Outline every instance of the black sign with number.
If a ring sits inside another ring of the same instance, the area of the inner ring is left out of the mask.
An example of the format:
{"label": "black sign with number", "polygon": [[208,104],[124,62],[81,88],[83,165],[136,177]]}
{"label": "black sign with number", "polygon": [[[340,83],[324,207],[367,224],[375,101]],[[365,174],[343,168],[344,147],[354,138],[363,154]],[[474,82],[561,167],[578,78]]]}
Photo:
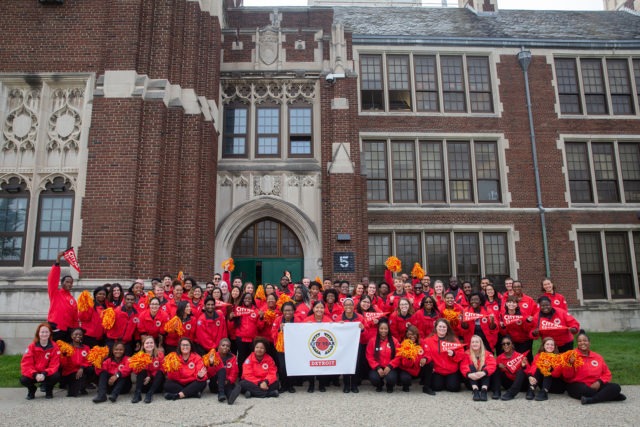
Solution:
{"label": "black sign with number", "polygon": [[355,257],[354,252],[335,252],[333,255],[333,271],[335,272],[350,273],[355,272]]}

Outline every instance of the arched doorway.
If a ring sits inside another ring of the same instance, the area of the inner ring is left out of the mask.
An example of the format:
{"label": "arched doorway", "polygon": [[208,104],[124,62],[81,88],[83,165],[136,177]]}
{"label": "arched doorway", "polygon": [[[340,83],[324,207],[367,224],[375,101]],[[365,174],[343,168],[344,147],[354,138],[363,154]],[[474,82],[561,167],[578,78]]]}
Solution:
{"label": "arched doorway", "polygon": [[295,233],[285,224],[272,218],[264,218],[254,222],[243,230],[233,245],[232,254],[236,267],[233,276],[240,276],[245,281],[251,281],[256,284],[267,283],[278,283],[285,269],[290,271],[293,278],[302,277],[304,270],[304,256],[302,246]]}

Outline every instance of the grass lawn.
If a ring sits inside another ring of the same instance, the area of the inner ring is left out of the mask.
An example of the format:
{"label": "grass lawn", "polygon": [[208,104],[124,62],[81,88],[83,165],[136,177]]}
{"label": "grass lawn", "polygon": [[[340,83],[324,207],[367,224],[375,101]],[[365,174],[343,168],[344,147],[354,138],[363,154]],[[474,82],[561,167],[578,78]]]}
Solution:
{"label": "grass lawn", "polygon": [[[624,385],[640,385],[640,354],[637,350],[640,342],[640,331],[634,332],[598,333],[590,333],[591,349],[603,356],[613,375],[612,381]],[[0,360],[0,387],[4,388],[11,387],[20,387],[19,379],[20,375],[20,363],[21,355],[1,355]],[[533,346],[536,353],[540,341],[535,341]]]}

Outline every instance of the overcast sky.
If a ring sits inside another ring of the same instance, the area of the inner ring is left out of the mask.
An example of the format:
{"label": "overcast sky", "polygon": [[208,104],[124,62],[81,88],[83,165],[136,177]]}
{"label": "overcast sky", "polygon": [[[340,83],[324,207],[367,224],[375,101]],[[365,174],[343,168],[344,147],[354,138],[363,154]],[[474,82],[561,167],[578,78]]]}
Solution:
{"label": "overcast sky", "polygon": [[[498,0],[498,5],[499,9],[526,9],[549,10],[603,10],[603,0]],[[245,6],[307,6],[307,0],[244,0]],[[439,3],[439,0],[427,0],[429,4]],[[450,5],[455,5],[458,0],[448,0]]]}

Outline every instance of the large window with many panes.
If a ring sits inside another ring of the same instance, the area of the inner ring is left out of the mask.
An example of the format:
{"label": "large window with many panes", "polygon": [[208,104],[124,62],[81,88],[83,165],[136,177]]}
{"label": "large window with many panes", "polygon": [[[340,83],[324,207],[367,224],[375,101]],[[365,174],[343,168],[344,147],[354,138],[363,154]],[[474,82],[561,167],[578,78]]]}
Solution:
{"label": "large window with many panes", "polygon": [[481,55],[421,54],[400,54],[390,53],[370,54],[364,53],[359,55],[360,69],[360,91],[361,111],[371,112],[380,111],[403,112],[450,113],[494,113],[494,106],[491,79],[492,74],[489,57]]}
{"label": "large window with many panes", "polygon": [[404,271],[409,272],[415,262],[419,262],[428,273],[432,281],[440,279],[446,284],[451,276],[457,276],[460,281],[468,281],[477,286],[481,277],[489,277],[499,288],[510,274],[509,239],[507,231],[462,231],[450,230],[448,231],[383,232],[369,232],[369,276],[375,280],[383,280],[385,267],[384,262],[392,254],[401,260]]}
{"label": "large window with many panes", "polygon": [[502,199],[500,154],[498,141],[492,140],[427,139],[410,140],[363,140],[363,152],[367,178],[367,198],[369,202],[406,203],[501,203]]}
{"label": "large window with many panes", "polygon": [[582,296],[584,300],[598,300],[637,299],[638,295],[640,258],[640,230],[599,230],[593,231],[578,231],[577,236]]}
{"label": "large window with many panes", "polygon": [[30,196],[26,188],[26,184],[15,176],[0,186],[0,265],[23,265],[26,238],[29,202]]}
{"label": "large window with many panes", "polygon": [[565,151],[570,193],[572,203],[640,203],[640,141],[634,141],[616,140],[612,141],[602,140],[589,140],[585,141],[565,141]]}
{"label": "large window with many panes", "polygon": [[567,115],[636,115],[638,111],[638,101],[640,73],[640,59],[609,57],[582,57],[578,58],[555,58],[555,70],[557,82],[557,87],[561,113]]}

